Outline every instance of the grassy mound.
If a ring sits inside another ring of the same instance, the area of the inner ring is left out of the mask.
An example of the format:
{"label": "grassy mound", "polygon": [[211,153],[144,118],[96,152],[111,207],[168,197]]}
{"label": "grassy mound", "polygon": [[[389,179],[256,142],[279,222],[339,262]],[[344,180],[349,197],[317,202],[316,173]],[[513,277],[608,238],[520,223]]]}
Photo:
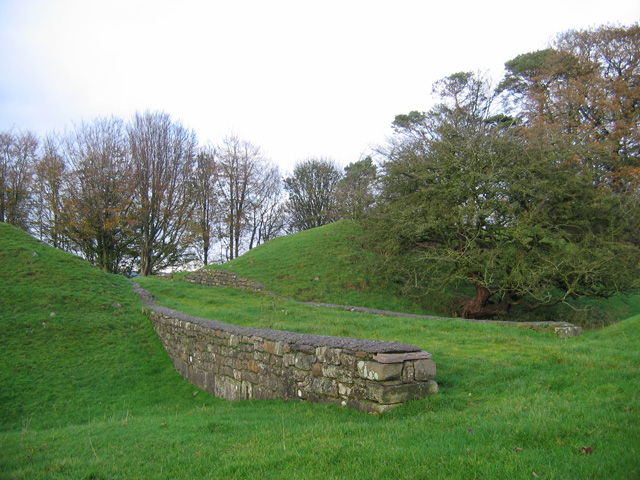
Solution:
{"label": "grassy mound", "polygon": [[[267,289],[299,301],[314,301],[428,315],[452,316],[451,307],[457,303],[454,299],[474,295],[467,285],[463,285],[457,290],[452,286],[435,294],[427,292],[424,286],[408,285],[404,278],[394,278],[384,268],[384,259],[377,254],[363,248],[360,239],[362,233],[356,223],[349,221],[340,221],[325,226],[274,239],[223,265],[208,267],[226,269],[263,283]],[[506,319],[520,321],[566,321],[588,328],[606,326],[633,315],[640,314],[640,295],[617,296],[604,300],[583,300],[571,306],[561,304],[551,308],[543,308],[531,311],[521,308],[512,310]]]}
{"label": "grassy mound", "polygon": [[75,256],[40,243],[22,231],[0,223],[0,265],[2,269],[0,288],[0,379],[0,424],[2,429],[23,428],[48,428],[59,424],[82,423],[97,417],[126,416],[128,411],[164,403],[166,399],[176,398],[176,391],[187,392],[182,383],[174,374],[162,348],[145,316],[141,314],[140,303],[126,278],[104,273]]}
{"label": "grassy mound", "polygon": [[340,221],[328,225],[277,238],[252,250],[220,267],[210,267],[228,269],[263,283],[267,289],[300,301],[313,301],[423,314],[441,314],[440,305],[435,300],[426,306],[402,294],[402,286],[375,274],[376,254],[364,250],[359,239],[361,232],[354,222]]}

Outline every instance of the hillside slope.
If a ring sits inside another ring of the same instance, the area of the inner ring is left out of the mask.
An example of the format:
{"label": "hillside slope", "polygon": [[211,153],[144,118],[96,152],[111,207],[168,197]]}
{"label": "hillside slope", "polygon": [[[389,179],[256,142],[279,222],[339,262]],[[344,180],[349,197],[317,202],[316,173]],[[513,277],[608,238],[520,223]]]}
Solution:
{"label": "hillside slope", "polygon": [[241,256],[221,266],[209,267],[227,269],[263,283],[267,289],[300,301],[316,301],[337,304],[359,306],[412,313],[437,315],[443,313],[437,300],[426,304],[402,295],[402,286],[384,277],[379,270],[373,268],[378,264],[376,254],[364,250],[359,239],[362,233],[354,222],[344,220],[320,227],[277,238],[253,249]]}
{"label": "hillside slope", "polygon": [[81,423],[92,417],[112,414],[116,410],[121,411],[123,404],[144,407],[158,403],[158,396],[175,398],[176,392],[185,393],[188,389],[173,370],[172,366],[146,317],[141,312],[141,304],[133,293],[129,281],[123,277],[103,273],[84,260],[41,243],[19,229],[0,222],[0,352],[0,429],[11,429],[26,423],[34,427],[47,427],[60,423]]}

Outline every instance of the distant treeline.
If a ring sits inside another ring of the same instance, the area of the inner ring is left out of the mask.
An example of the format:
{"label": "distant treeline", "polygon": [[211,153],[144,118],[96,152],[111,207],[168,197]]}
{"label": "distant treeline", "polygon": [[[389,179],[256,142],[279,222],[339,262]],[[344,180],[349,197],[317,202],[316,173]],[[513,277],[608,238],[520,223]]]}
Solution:
{"label": "distant treeline", "polygon": [[199,147],[194,133],[161,112],[137,113],[128,124],[117,118],[100,118],[62,137],[52,135],[40,141],[30,132],[1,133],[0,220],[23,227],[50,244],[79,253],[106,271],[151,273],[192,259],[224,261],[280,234],[319,226],[342,217],[364,221],[369,247],[382,254],[391,278],[404,279],[408,291],[469,283],[476,295],[462,306],[463,317],[499,316],[515,306],[536,308],[587,297],[604,297],[638,290],[640,268],[640,26],[608,26],[561,33],[547,49],[520,55],[505,64],[505,74],[496,87],[480,73],[457,72],[433,84],[436,105],[427,112],[412,111],[395,117],[393,138],[366,157],[341,169],[328,159],[305,159],[284,179],[254,144],[230,135],[220,145]]}

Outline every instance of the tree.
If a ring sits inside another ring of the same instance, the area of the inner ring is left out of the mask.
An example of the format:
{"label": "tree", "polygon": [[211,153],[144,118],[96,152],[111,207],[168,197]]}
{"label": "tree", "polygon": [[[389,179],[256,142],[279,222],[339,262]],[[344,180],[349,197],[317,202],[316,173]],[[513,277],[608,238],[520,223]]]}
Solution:
{"label": "tree", "polygon": [[129,146],[132,159],[132,175],[135,187],[134,192],[135,225],[141,276],[147,276],[167,267],[176,265],[184,260],[188,244],[187,239],[194,206],[190,196],[191,176],[193,171],[197,141],[194,131],[185,128],[181,123],[172,121],[169,115],[163,112],[147,112],[142,114],[136,113],[129,128]]}
{"label": "tree", "polygon": [[47,242],[55,248],[62,248],[67,246],[64,234],[64,228],[62,217],[64,206],[64,191],[67,178],[66,164],[64,158],[60,152],[60,140],[53,134],[45,138],[42,149],[42,155],[36,161],[34,171],[35,176],[34,183],[35,206],[34,211],[35,218],[34,225],[41,240]]}
{"label": "tree", "polygon": [[395,124],[398,133],[394,142],[387,148],[381,190],[381,200],[372,217],[370,229],[378,246],[390,254],[401,254],[434,283],[426,287],[468,283],[476,293],[463,307],[464,318],[482,318],[504,313],[516,304],[536,308],[583,297],[603,297],[636,290],[640,276],[637,198],[599,187],[592,172],[581,167],[564,144],[542,141],[534,142],[512,118],[495,114],[493,93],[487,81],[471,73],[453,74],[437,83],[434,89],[441,101],[430,112],[397,117]]}
{"label": "tree", "polygon": [[297,163],[291,175],[284,179],[284,188],[288,195],[286,205],[291,231],[300,231],[317,227],[330,223],[335,219],[336,211],[336,202],[335,193],[337,185],[343,175],[335,163],[327,159],[310,159]]}
{"label": "tree", "polygon": [[597,171],[600,181],[614,185],[619,189],[636,188],[640,185],[640,74],[640,25],[636,24],[628,27],[606,26],[588,30],[566,32],[559,35],[549,49],[521,55],[506,63],[507,74],[500,88],[515,107],[515,111],[532,127],[528,130],[533,137],[552,136],[555,141],[562,141],[573,146],[574,153],[586,167]]}
{"label": "tree", "polygon": [[364,216],[374,204],[376,197],[377,167],[373,162],[371,156],[350,164],[344,168],[344,176],[341,178],[336,187],[336,200],[338,213],[341,217],[356,220],[364,217]]}
{"label": "tree", "polygon": [[207,266],[211,247],[215,237],[216,214],[218,209],[217,188],[217,182],[216,153],[214,148],[210,147],[202,149],[197,155],[193,179],[193,187],[191,195],[194,206],[192,232],[194,244],[203,264]]}
{"label": "tree", "polygon": [[9,132],[0,132],[0,221],[14,225],[25,230],[29,230],[29,215],[31,203],[31,189],[33,177],[33,167],[37,155],[38,139],[33,133],[26,131],[17,133]]}
{"label": "tree", "polygon": [[[67,136],[64,143],[64,153],[69,170],[67,179],[68,183],[65,194],[64,209],[61,213],[65,235],[76,249],[103,271],[111,273],[118,273],[128,270],[132,252],[131,212],[133,187],[130,175],[130,158],[128,154],[125,126],[120,118],[97,118],[90,124],[83,123]],[[53,186],[50,197],[54,209],[58,207],[59,185],[53,183],[58,181],[61,167],[59,159],[52,156],[40,164],[41,169],[52,168],[51,172],[40,172],[46,182],[52,181]],[[55,151],[49,150],[49,155],[55,155]]]}
{"label": "tree", "polygon": [[267,160],[262,154],[259,147],[234,135],[225,138],[219,148],[218,177],[218,185],[220,197],[220,208],[223,215],[222,230],[222,236],[227,242],[227,259],[239,257],[246,234],[250,233],[249,249],[253,246],[256,239],[257,228],[255,222],[259,222],[262,216],[258,214],[261,208],[268,205],[267,201],[271,193],[274,178],[279,176],[276,169]]}
{"label": "tree", "polygon": [[251,230],[248,248],[251,249],[256,246],[271,240],[280,235],[284,229],[285,217],[282,199],[282,191],[281,178],[279,170],[275,165],[266,169],[262,178],[258,201],[254,202],[252,206],[251,217]]}

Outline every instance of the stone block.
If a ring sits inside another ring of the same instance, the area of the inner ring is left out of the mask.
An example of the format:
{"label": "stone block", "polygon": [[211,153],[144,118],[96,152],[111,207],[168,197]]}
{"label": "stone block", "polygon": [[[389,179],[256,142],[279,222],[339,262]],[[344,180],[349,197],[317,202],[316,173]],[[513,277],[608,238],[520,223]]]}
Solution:
{"label": "stone block", "polygon": [[561,327],[556,327],[555,332],[556,336],[560,338],[567,338],[575,336],[582,334],[583,330],[582,327],[576,326],[563,326]]}
{"label": "stone block", "polygon": [[181,359],[177,357],[173,357],[172,362],[177,372],[184,378],[186,378],[186,363]]}
{"label": "stone block", "polygon": [[297,369],[293,368],[289,373],[289,376],[298,382],[306,381],[310,381],[310,376],[308,371],[304,370]]}
{"label": "stone block", "polygon": [[414,371],[414,364],[411,362],[406,362],[403,367],[402,374],[402,381],[405,383],[410,383],[414,381],[415,380]]}
{"label": "stone block", "polygon": [[315,352],[316,357],[317,357],[319,362],[325,362],[326,357],[325,357],[328,347],[324,346],[320,346],[322,347],[316,347]]}
{"label": "stone block", "polygon": [[289,347],[293,350],[310,355],[315,355],[315,348],[309,345],[303,344],[293,344]]}
{"label": "stone block", "polygon": [[255,373],[257,373],[260,371],[258,367],[258,362],[255,361],[255,360],[251,360],[247,362],[247,369]]}
{"label": "stone block", "polygon": [[273,375],[263,374],[260,383],[270,390],[275,391],[282,388],[281,384],[286,381],[284,378]]}
{"label": "stone block", "polygon": [[340,365],[342,362],[341,358],[342,350],[340,349],[326,347],[316,347],[315,352],[316,355],[321,362],[336,365]]}
{"label": "stone block", "polygon": [[316,359],[315,360],[315,356],[308,355],[303,353],[299,353],[295,355],[294,362],[295,367],[299,369],[306,370],[311,370],[311,368]]}
{"label": "stone block", "polygon": [[261,378],[259,374],[248,370],[244,370],[242,373],[242,379],[255,385],[260,383],[260,378]]}
{"label": "stone block", "polygon": [[205,378],[205,383],[204,390],[205,390],[210,393],[210,394],[215,395],[215,378],[216,378],[215,374],[211,373],[212,372],[207,372]]}
{"label": "stone block", "polygon": [[285,367],[294,365],[295,363],[295,354],[289,353],[283,355],[283,364]]}
{"label": "stone block", "polygon": [[330,364],[326,364],[322,366],[321,371],[322,375],[329,378],[336,378],[342,373],[340,367],[337,365]]}
{"label": "stone block", "polygon": [[275,351],[275,342],[267,340],[265,340],[264,343],[264,351],[270,354],[273,354]]}
{"label": "stone block", "polygon": [[345,397],[349,397],[350,396],[353,389],[353,387],[347,384],[342,383],[338,383],[338,394],[341,396]]}
{"label": "stone block", "polygon": [[372,361],[359,361],[357,365],[359,376],[368,380],[383,381],[399,378],[402,372],[402,363],[394,364],[383,364]]}
{"label": "stone block", "polygon": [[220,376],[216,379],[215,388],[215,396],[229,400],[234,401],[239,401],[243,399],[242,395],[241,382],[229,377],[224,376]]}
{"label": "stone block", "polygon": [[253,339],[254,349],[256,351],[264,351],[264,340],[258,337],[254,337]]}
{"label": "stone block", "polygon": [[278,385],[278,386],[275,392],[276,394],[275,398],[280,398],[286,400],[288,400],[296,397],[296,387],[295,382],[291,381],[287,378],[282,378]]}
{"label": "stone block", "polygon": [[355,372],[348,370],[340,369],[338,370],[338,374],[336,377],[337,380],[344,383],[353,383],[355,374]]}
{"label": "stone block", "polygon": [[242,398],[246,400],[247,399],[253,398],[253,386],[249,382],[245,382],[243,381],[240,386],[240,392],[242,396]]}
{"label": "stone block", "polygon": [[266,400],[271,399],[278,398],[277,394],[273,391],[258,384],[254,384],[252,390],[252,394],[254,399]]}
{"label": "stone block", "polygon": [[433,380],[436,376],[436,363],[429,359],[422,359],[424,360],[419,360],[414,363],[415,380],[419,382],[424,382],[429,380]]}
{"label": "stone block", "polygon": [[337,397],[338,391],[336,382],[332,380],[319,377],[321,378],[314,378],[311,382],[309,388],[311,392],[317,394],[330,396]]}
{"label": "stone block", "polygon": [[371,384],[367,385],[366,394],[366,398],[381,404],[390,404],[403,403],[413,399],[420,398],[437,393],[437,383],[432,381],[421,383],[403,384],[391,386],[380,384]]}
{"label": "stone block", "polygon": [[418,352],[398,353],[379,353],[375,355],[372,359],[380,363],[398,363],[411,360],[429,359],[433,356],[429,353],[424,351],[416,351]]}
{"label": "stone block", "polygon": [[340,355],[340,363],[343,367],[345,369],[351,370],[355,370],[356,362],[356,358],[354,354],[345,352],[343,351]]}

